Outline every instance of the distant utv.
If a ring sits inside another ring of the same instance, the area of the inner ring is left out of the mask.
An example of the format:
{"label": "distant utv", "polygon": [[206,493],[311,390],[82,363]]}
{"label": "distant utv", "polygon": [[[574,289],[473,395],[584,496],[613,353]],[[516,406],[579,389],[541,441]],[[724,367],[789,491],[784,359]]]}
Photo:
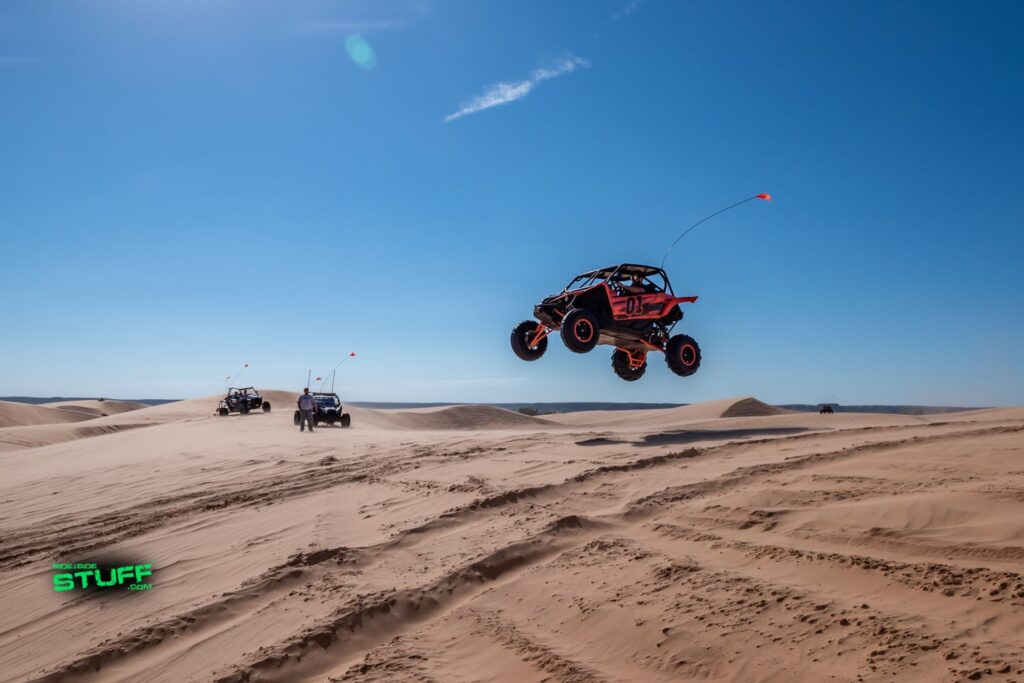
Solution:
{"label": "distant utv", "polygon": [[[312,392],[315,408],[313,416],[314,424],[318,427],[323,423],[330,425],[337,425],[341,428],[348,428],[351,424],[351,415],[344,412],[339,396],[332,392]],[[300,426],[300,410],[295,410],[293,418],[293,425]]]}
{"label": "distant utv", "polygon": [[822,404],[819,411],[819,414],[833,414],[834,410],[830,404]]}
{"label": "distant utv", "polygon": [[252,386],[241,388],[230,387],[227,393],[218,405],[217,414],[222,417],[227,416],[231,413],[247,414],[252,411],[261,410],[265,413],[269,413],[271,409],[271,403],[264,400],[257,390]]}

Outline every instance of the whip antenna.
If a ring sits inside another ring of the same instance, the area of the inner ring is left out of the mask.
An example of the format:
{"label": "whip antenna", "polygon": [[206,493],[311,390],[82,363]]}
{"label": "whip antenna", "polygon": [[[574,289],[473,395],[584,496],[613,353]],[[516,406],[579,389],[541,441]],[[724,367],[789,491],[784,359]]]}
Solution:
{"label": "whip antenna", "polygon": [[230,384],[235,382],[245,369],[249,367],[248,363],[244,363],[243,365],[233,377],[226,378],[227,380],[226,384],[230,385]]}
{"label": "whip antenna", "polygon": [[663,270],[666,259],[672,249],[684,236],[697,227],[708,220],[718,215],[752,200],[757,199],[761,199],[767,201],[771,201],[772,197],[767,193],[762,193],[747,198],[743,200],[721,209],[703,218],[688,228],[681,234],[672,243],[666,251],[661,263],[661,269]]}
{"label": "whip antenna", "polygon": [[[356,352],[350,352],[350,354],[337,364],[332,370],[330,374],[332,384],[331,385],[331,393],[334,393],[334,383],[337,369],[347,361],[351,358],[356,356]],[[324,381],[326,383],[326,375]]]}

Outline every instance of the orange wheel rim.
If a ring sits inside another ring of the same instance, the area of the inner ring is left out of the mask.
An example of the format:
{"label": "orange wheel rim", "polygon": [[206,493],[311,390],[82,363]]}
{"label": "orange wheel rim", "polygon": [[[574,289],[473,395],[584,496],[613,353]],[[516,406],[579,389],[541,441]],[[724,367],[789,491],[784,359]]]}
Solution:
{"label": "orange wheel rim", "polygon": [[682,363],[687,366],[692,366],[696,361],[696,350],[692,344],[684,344],[680,350],[680,358]]}

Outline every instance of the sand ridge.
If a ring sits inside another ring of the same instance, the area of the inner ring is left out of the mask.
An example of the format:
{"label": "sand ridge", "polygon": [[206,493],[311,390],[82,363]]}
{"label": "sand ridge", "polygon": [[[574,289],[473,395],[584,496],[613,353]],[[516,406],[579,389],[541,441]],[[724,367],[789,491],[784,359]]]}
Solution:
{"label": "sand ridge", "polygon": [[118,414],[147,407],[146,404],[126,401],[109,401],[85,400],[32,404],[4,401],[0,401],[0,428],[78,422],[108,415]]}
{"label": "sand ridge", "polygon": [[[221,395],[152,406],[127,402],[75,402],[34,405],[0,402],[0,452],[55,444],[142,427],[211,419],[278,419],[283,415],[291,419],[298,393],[275,390],[261,392],[265,400],[271,404],[271,415],[264,416],[260,413],[243,416],[235,414],[224,418],[217,417],[215,412]],[[502,408],[483,405],[461,405],[448,407],[407,410],[385,410],[345,407],[345,411],[352,414],[355,428],[419,430],[463,430],[531,428],[555,423]]]}

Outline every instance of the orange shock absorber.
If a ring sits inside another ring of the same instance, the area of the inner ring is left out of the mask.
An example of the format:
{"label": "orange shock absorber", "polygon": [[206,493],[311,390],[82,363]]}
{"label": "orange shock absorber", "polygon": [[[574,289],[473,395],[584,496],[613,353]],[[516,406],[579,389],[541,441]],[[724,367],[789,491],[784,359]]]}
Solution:
{"label": "orange shock absorber", "polygon": [[646,351],[637,351],[639,352],[629,354],[629,363],[630,367],[636,368],[642,366],[646,363],[647,353]]}
{"label": "orange shock absorber", "polygon": [[534,336],[529,343],[528,346],[532,348],[537,346],[536,345],[543,339],[550,334],[550,329],[546,325],[539,324],[538,329]]}
{"label": "orange shock absorber", "polygon": [[642,367],[646,362],[647,356],[647,352],[643,350],[637,351],[616,347],[620,350],[626,353],[629,367],[634,368]]}

